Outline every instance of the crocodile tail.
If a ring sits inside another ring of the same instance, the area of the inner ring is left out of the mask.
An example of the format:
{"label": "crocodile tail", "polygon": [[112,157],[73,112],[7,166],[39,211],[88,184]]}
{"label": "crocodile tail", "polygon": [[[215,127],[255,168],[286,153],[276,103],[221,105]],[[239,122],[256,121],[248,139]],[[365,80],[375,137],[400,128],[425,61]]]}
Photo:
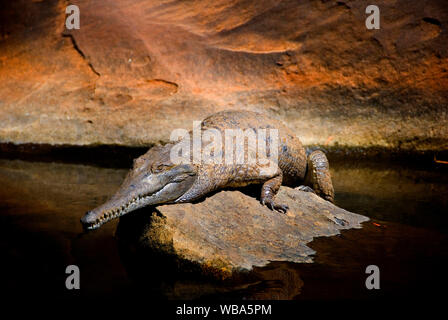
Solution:
{"label": "crocodile tail", "polygon": [[312,188],[319,196],[331,202],[334,202],[334,190],[331,177],[328,160],[325,154],[321,150],[316,150],[308,155],[307,164],[307,171],[305,180],[306,184]]}

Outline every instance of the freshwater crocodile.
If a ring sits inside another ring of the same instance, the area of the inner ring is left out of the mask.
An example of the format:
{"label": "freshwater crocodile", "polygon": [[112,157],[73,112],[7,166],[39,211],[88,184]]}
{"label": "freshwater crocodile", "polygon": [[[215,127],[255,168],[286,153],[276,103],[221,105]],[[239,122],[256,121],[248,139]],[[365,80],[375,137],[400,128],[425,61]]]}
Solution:
{"label": "freshwater crocodile", "polygon": [[[285,213],[288,207],[275,201],[275,195],[282,184],[293,187],[298,187],[302,191],[313,192],[332,203],[334,199],[334,191],[330,174],[328,161],[324,153],[318,150],[311,152],[308,156],[299,139],[281,122],[259,113],[244,111],[222,111],[209,116],[200,123],[199,133],[215,132],[225,135],[227,129],[240,130],[246,133],[251,130],[256,134],[265,131],[277,133],[277,135],[256,135],[259,140],[255,147],[249,142],[249,138],[245,139],[243,149],[246,154],[243,163],[238,163],[194,161],[177,163],[173,159],[173,148],[180,145],[173,142],[152,147],[147,153],[134,160],[133,166],[118,191],[107,202],[82,216],[81,222],[86,229],[97,229],[106,222],[142,207],[189,202],[193,202],[222,189],[242,187],[253,184],[261,184],[260,202],[273,210]],[[263,165],[258,162],[252,163],[247,160],[250,155],[258,155],[260,151],[259,147],[264,142],[266,146],[266,161]],[[270,160],[270,146],[274,148],[273,137],[277,137],[278,159]],[[224,154],[226,140],[219,148],[214,149],[210,154],[218,158]],[[206,140],[202,138],[200,153],[208,152]],[[188,146],[193,145],[193,140],[187,140]],[[194,156],[193,151],[189,158],[190,161]],[[265,170],[268,166],[271,170]]]}

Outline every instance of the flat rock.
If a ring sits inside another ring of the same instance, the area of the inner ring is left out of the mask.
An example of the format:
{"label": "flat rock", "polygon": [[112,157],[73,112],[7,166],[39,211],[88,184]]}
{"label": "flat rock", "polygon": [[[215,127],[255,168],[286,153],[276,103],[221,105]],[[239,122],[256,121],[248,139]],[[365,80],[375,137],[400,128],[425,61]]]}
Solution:
{"label": "flat rock", "polygon": [[174,255],[182,261],[192,262],[203,270],[217,272],[222,276],[230,275],[235,271],[251,270],[254,266],[261,267],[266,265],[271,261],[287,261],[299,263],[309,263],[313,261],[312,255],[317,253],[306,245],[316,237],[338,235],[342,229],[361,228],[361,223],[369,220],[367,217],[346,211],[319,197],[312,193],[304,192],[286,187],[282,187],[277,196],[277,200],[288,205],[290,209],[286,214],[274,212],[261,205],[258,200],[239,191],[222,191],[196,204],[188,204],[167,205],[158,207],[159,214],[153,214],[151,219],[147,218],[148,225],[142,229],[142,234],[139,241],[145,245],[169,255]]}

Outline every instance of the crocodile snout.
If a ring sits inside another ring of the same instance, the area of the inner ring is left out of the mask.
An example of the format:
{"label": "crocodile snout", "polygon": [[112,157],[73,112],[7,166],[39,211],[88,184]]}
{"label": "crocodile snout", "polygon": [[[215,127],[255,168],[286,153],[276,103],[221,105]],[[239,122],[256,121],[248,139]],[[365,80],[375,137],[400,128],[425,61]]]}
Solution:
{"label": "crocodile snout", "polygon": [[87,211],[83,217],[81,219],[81,223],[84,225],[92,223],[95,221],[94,215],[93,215],[92,211]]}
{"label": "crocodile snout", "polygon": [[84,228],[89,229],[94,229],[92,228],[97,222],[97,216],[92,211],[88,211],[80,220]]}

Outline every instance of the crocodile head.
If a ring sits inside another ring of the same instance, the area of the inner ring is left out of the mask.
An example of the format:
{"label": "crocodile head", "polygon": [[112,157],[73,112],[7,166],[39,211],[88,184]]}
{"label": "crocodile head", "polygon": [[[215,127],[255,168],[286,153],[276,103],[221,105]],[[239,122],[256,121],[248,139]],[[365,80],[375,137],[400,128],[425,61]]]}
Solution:
{"label": "crocodile head", "polygon": [[149,206],[172,203],[186,192],[193,184],[196,179],[196,169],[193,165],[187,164],[174,165],[170,162],[165,150],[161,147],[155,147],[141,157],[134,160],[134,165],[119,189],[107,202],[88,212],[82,217],[81,222],[84,228],[90,230],[97,229],[105,223],[142,207]]}

